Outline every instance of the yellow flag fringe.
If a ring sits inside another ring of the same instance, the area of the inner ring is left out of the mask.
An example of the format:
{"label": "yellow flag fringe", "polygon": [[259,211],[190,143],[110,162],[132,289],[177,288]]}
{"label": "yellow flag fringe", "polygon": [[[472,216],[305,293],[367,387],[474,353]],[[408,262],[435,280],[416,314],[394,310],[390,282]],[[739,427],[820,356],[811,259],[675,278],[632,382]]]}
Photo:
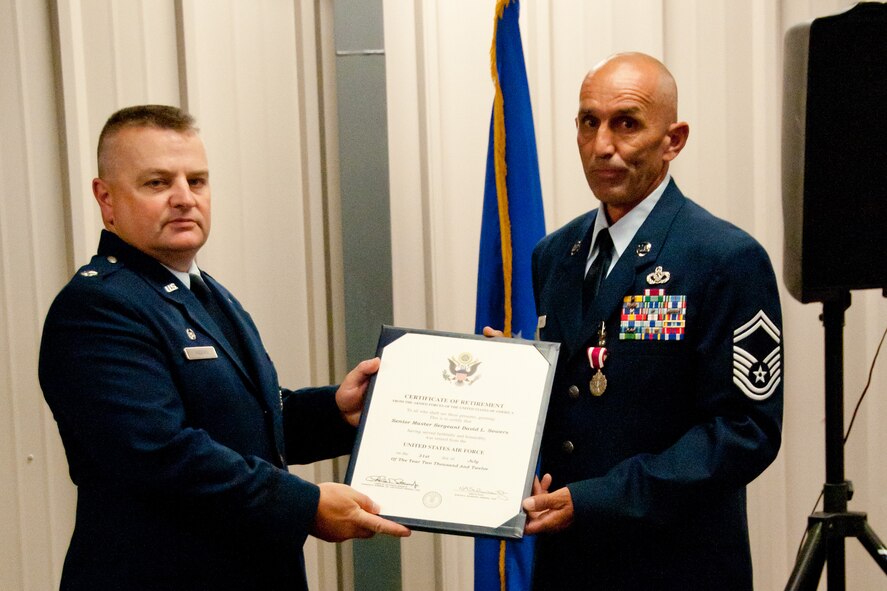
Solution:
{"label": "yellow flag fringe", "polygon": [[500,586],[500,591],[506,591],[507,584],[506,575],[506,542],[502,540],[499,545],[499,559],[498,563]]}
{"label": "yellow flag fringe", "polygon": [[[496,53],[496,43],[498,24],[511,0],[498,0],[496,7],[494,21],[494,32],[491,50],[491,73],[495,88],[493,108],[494,159],[501,241],[504,288],[504,321],[502,329],[505,336],[512,337],[512,259],[510,219],[506,178],[507,173],[505,156],[506,144],[504,114],[504,99],[499,80]],[[504,541],[500,549],[500,571],[502,578],[502,591],[505,591],[504,574]]]}

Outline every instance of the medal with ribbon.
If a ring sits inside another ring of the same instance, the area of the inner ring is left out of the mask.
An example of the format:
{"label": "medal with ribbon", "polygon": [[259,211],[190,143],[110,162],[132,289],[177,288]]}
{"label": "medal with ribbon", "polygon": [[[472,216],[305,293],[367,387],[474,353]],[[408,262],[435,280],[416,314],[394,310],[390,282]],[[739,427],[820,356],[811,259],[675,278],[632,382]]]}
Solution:
{"label": "medal with ribbon", "polygon": [[592,369],[596,370],[589,383],[589,388],[592,395],[596,397],[602,395],[605,391],[607,387],[607,380],[602,371],[603,366],[608,354],[606,347],[606,333],[604,321],[602,322],[598,334],[598,347],[588,347],[587,353],[590,365]]}

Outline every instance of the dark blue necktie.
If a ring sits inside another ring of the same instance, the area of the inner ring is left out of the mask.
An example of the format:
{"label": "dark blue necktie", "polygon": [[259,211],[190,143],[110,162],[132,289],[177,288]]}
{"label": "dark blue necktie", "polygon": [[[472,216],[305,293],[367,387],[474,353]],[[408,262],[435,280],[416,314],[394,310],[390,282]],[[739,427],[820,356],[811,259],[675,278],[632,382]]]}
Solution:
{"label": "dark blue necktie", "polygon": [[613,257],[613,243],[609,233],[608,228],[603,228],[598,234],[596,238],[597,255],[586,274],[583,284],[583,310],[587,311],[596,297],[605,278]]}
{"label": "dark blue necktie", "polygon": [[221,330],[228,341],[234,348],[241,361],[245,361],[244,353],[241,341],[230,318],[219,305],[216,297],[199,274],[190,273],[191,290],[217,325]]}

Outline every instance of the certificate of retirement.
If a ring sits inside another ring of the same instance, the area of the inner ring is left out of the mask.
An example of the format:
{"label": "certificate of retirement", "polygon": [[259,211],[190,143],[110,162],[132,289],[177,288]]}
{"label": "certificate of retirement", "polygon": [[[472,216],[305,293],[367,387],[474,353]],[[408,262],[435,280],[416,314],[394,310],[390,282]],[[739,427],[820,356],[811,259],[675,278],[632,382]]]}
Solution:
{"label": "certificate of retirement", "polygon": [[466,535],[481,535],[512,539],[522,537],[526,518],[520,503],[531,491],[559,346],[551,343],[397,328],[384,326],[379,341],[380,370],[371,380],[358,433],[345,481],[380,504],[382,516],[416,529]]}

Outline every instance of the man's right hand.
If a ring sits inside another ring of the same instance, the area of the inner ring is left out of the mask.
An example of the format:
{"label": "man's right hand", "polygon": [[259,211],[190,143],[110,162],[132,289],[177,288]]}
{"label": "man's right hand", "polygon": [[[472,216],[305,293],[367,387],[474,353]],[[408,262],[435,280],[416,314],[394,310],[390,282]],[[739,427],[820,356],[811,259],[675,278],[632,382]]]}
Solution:
{"label": "man's right hand", "polygon": [[327,482],[319,484],[320,490],[320,497],[313,527],[310,533],[320,539],[330,542],[339,542],[353,538],[369,538],[377,533],[381,533],[399,537],[408,537],[412,531],[404,526],[378,516],[379,506],[367,496],[344,484]]}

